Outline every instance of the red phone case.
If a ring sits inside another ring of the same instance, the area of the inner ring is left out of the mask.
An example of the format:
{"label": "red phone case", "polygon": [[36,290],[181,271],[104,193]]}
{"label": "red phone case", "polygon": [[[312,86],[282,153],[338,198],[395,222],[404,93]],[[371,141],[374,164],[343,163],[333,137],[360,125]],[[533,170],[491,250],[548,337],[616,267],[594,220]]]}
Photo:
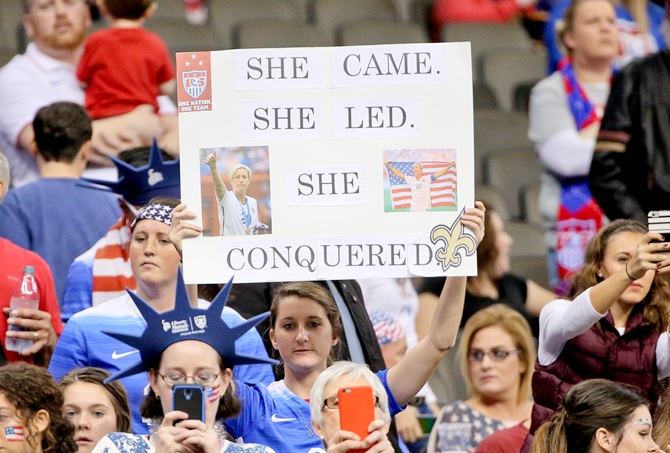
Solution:
{"label": "red phone case", "polygon": [[[371,386],[358,386],[352,387],[342,388],[338,390],[338,395],[340,418],[340,425],[341,429],[352,432],[358,435],[361,440],[366,438],[369,434],[368,427],[375,418],[373,394]],[[349,450],[351,453],[363,452],[366,450]]]}

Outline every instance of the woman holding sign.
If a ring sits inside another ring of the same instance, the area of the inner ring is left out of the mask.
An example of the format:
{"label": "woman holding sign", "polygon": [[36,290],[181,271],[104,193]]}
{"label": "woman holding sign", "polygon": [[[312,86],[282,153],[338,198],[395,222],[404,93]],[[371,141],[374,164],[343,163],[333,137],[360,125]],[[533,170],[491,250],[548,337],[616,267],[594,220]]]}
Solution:
{"label": "woman holding sign", "polygon": [[[283,364],[284,379],[268,386],[258,385],[251,387],[236,381],[237,392],[243,404],[241,415],[224,423],[230,434],[245,441],[268,445],[276,450],[303,453],[322,451],[322,444],[310,422],[310,408],[307,400],[317,377],[334,361],[333,349],[339,345],[343,328],[336,302],[330,292],[317,283],[297,282],[284,285],[275,293],[270,311],[270,339]],[[446,281],[427,336],[408,352],[398,364],[391,368],[377,373],[386,391],[392,416],[398,413],[416,394],[426,382],[448,350],[454,345],[464,302],[466,277],[449,277]],[[186,210],[183,204],[174,209],[170,238],[180,252],[183,237],[196,237],[203,229],[186,221],[195,218],[195,213]],[[471,240],[479,245],[484,235],[484,204],[476,201],[476,207],[466,209],[459,221],[470,231]],[[363,438],[355,448],[368,448]]]}
{"label": "woman holding sign", "polygon": [[247,195],[252,173],[250,167],[241,163],[230,168],[229,175],[232,190],[228,190],[217,168],[216,152],[205,157],[205,162],[210,168],[216,191],[219,215],[220,236],[253,235],[268,228],[259,221],[257,200]]}

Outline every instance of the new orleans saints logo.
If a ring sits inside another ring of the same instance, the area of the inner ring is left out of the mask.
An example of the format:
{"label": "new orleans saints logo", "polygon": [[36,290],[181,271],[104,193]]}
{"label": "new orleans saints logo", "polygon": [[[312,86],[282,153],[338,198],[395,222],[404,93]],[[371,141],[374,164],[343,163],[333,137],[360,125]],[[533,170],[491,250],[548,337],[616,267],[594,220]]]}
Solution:
{"label": "new orleans saints logo", "polygon": [[436,245],[440,242],[443,246],[436,251],[435,256],[437,262],[441,264],[443,272],[451,267],[455,267],[459,266],[462,260],[462,256],[470,256],[474,254],[476,250],[476,245],[475,238],[470,234],[465,231],[465,228],[460,221],[461,216],[465,213],[463,209],[457,218],[456,216],[454,223],[449,227],[445,225],[437,225],[432,229],[430,237],[432,243]]}

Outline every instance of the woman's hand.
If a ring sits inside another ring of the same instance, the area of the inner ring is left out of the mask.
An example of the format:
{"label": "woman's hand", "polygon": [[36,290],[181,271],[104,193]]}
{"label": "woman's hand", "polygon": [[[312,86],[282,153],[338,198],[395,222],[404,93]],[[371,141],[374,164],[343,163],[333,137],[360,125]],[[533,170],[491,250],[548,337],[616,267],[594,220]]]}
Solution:
{"label": "woman's hand", "polygon": [[663,236],[659,233],[649,232],[642,239],[638,245],[633,255],[626,265],[626,272],[629,278],[636,280],[643,277],[647,271],[652,270],[662,273],[670,272],[670,242],[666,242]]}
{"label": "woman's hand", "polygon": [[169,238],[177,250],[180,256],[182,255],[182,242],[184,238],[190,238],[197,237],[203,230],[203,228],[188,221],[196,218],[196,214],[192,211],[188,211],[186,205],[182,203],[175,207],[172,212],[172,217],[169,235]]}
{"label": "woman's hand", "polygon": [[368,428],[369,435],[361,441],[358,436],[351,432],[343,430],[337,431],[325,444],[328,453],[343,453],[355,449],[362,450],[371,453],[393,453],[394,450],[386,435],[387,426],[384,421],[377,419],[372,422]]}
{"label": "woman's hand", "polygon": [[184,431],[185,428],[174,426],[174,423],[187,417],[186,413],[179,411],[172,411],[167,413],[164,417],[160,427],[153,437],[153,441],[156,453],[196,453],[196,450],[177,441],[176,436]]}
{"label": "woman's hand", "polygon": [[180,411],[172,411],[165,414],[163,421],[155,436],[155,443],[156,453],[218,453],[220,449],[217,434],[213,428],[208,426],[203,422],[199,420],[187,419],[188,415],[184,412]]}
{"label": "woman's hand", "polygon": [[219,171],[217,169],[217,162],[216,153],[212,153],[208,155],[207,155],[204,160],[205,164],[209,166],[211,170],[215,171]]}
{"label": "woman's hand", "polygon": [[484,205],[481,201],[475,201],[475,208],[466,208],[464,213],[460,220],[462,224],[474,233],[477,245],[480,244],[484,236],[485,231],[484,222],[486,209]]}
{"label": "woman's hand", "polygon": [[44,311],[33,309],[12,309],[6,307],[2,310],[7,317],[12,312],[13,316],[7,319],[7,324],[26,329],[26,331],[14,330],[7,330],[6,335],[8,337],[29,340],[33,340],[33,346],[19,354],[25,356],[30,356],[48,347],[52,351],[57,341],[57,337],[52,327],[51,320],[51,314]]}
{"label": "woman's hand", "polygon": [[424,435],[417,418],[418,411],[415,407],[410,405],[406,409],[395,416],[396,427],[399,435],[405,442],[413,443],[422,439]]}

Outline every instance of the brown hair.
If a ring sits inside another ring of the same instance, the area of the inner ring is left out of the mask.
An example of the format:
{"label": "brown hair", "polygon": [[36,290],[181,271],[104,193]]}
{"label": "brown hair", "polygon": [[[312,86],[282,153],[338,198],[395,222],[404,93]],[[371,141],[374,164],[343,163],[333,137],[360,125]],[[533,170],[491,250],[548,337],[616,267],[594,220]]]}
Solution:
{"label": "brown hair", "polygon": [[[311,299],[319,305],[325,310],[328,321],[330,322],[333,334],[336,338],[340,338],[342,334],[343,328],[339,310],[330,292],[320,284],[312,282],[293,282],[282,285],[275,291],[270,309],[270,314],[269,319],[271,328],[275,330],[277,320],[279,305],[284,298],[292,296],[303,298]],[[339,348],[341,343],[339,341],[336,346],[332,349],[327,361],[328,367],[335,361],[335,357],[339,357],[339,349],[337,352],[333,349]]]}
{"label": "brown hair", "polygon": [[104,6],[111,16],[116,19],[127,19],[134,20],[141,19],[145,13],[156,0],[103,0]]}
{"label": "brown hair", "polygon": [[616,433],[619,441],[624,427],[630,420],[635,410],[641,406],[648,406],[647,402],[634,387],[627,385],[603,379],[593,379],[584,381],[573,386],[566,394],[563,399],[561,408],[544,424],[536,431],[533,446],[532,453],[588,453],[594,440],[597,430],[603,428],[612,433]]}
{"label": "brown hair", "polygon": [[41,439],[41,446],[44,453],[71,453],[76,452],[78,448],[74,440],[74,426],[62,415],[63,399],[61,391],[47,370],[37,366],[25,363],[14,363],[0,368],[0,393],[4,394],[5,398],[16,407],[17,416],[24,421],[26,430],[25,437],[33,452],[37,449],[33,419],[40,410],[45,410],[49,416],[49,424]]}
{"label": "brown hair", "polygon": [[92,121],[87,111],[81,105],[70,102],[56,102],[38,110],[33,120],[34,140],[40,156],[47,162],[53,161],[58,162],[72,163],[86,142],[90,141],[92,137]]}
{"label": "brown hair", "polygon": [[655,422],[653,429],[653,440],[660,446],[666,446],[670,441],[670,378],[667,377],[659,381],[660,397],[660,404],[658,405],[654,414]]}
{"label": "brown hair", "polygon": [[499,251],[496,244],[497,238],[497,233],[492,225],[491,214],[494,213],[499,215],[490,203],[483,201],[487,210],[484,222],[484,228],[486,232],[482,240],[477,248],[477,264],[478,270],[489,270],[494,265],[495,261],[499,254]]}
{"label": "brown hair", "polygon": [[470,378],[470,363],[468,357],[472,340],[476,333],[487,327],[499,327],[511,336],[516,348],[521,350],[519,357],[520,362],[524,364],[526,369],[522,374],[519,386],[518,401],[520,403],[529,399],[531,395],[531,381],[536,355],[534,342],[531,330],[527,320],[518,312],[502,304],[495,304],[478,311],[467,321],[463,330],[459,351],[461,366],[470,397],[474,395],[475,391]]}
{"label": "brown hair", "polygon": [[[574,276],[568,297],[573,299],[584,291],[600,282],[602,278],[598,276],[600,267],[603,262],[606,249],[612,238],[619,234],[628,232],[637,233],[643,236],[647,231],[647,227],[639,221],[628,219],[618,219],[601,229],[587,246],[584,265]],[[657,329],[664,331],[668,328],[670,304],[670,285],[660,274],[656,274],[649,292],[642,301],[645,319],[655,325]]]}
{"label": "brown hair", "polygon": [[[592,0],[572,0],[568,7],[564,13],[563,19],[559,26],[557,32],[559,41],[566,50],[569,55],[572,51],[567,45],[565,41],[565,36],[573,31],[574,29],[576,10],[579,5],[588,1],[594,1]],[[646,19],[646,9],[644,12],[644,22],[646,25],[646,30],[642,31],[642,22],[641,24],[638,19],[634,14],[633,16],[636,21],[641,32],[644,32],[648,31],[648,22]],[[614,4],[612,0],[604,0],[609,2],[614,8]]]}
{"label": "brown hair", "polygon": [[[223,420],[234,417],[240,414],[241,410],[241,402],[237,396],[236,388],[234,385],[234,380],[231,380],[226,391],[221,395],[215,418],[217,420]],[[164,415],[163,409],[160,401],[151,386],[149,386],[149,391],[142,404],[140,409],[140,413],[143,418],[155,419],[161,419]],[[222,372],[231,367],[224,363],[219,355],[220,369]],[[152,368],[155,374],[160,365],[160,359],[155,368]],[[162,379],[159,375],[157,379]]]}
{"label": "brown hair", "polygon": [[103,389],[108,396],[113,406],[116,417],[116,430],[120,432],[130,432],[130,412],[127,393],[124,387],[119,381],[115,381],[105,384],[104,380],[111,376],[111,373],[101,368],[89,367],[74,369],[67,373],[61,380],[59,384],[63,394],[67,387],[78,382],[88,383],[97,385]]}

